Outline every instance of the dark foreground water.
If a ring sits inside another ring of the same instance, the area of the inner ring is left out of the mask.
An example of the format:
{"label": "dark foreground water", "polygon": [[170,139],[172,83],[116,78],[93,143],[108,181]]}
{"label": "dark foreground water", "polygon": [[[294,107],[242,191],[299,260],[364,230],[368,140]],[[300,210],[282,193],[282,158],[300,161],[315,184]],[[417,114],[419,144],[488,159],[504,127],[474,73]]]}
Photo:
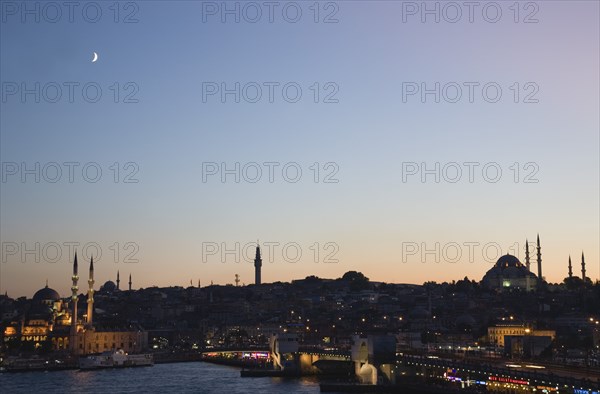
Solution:
{"label": "dark foreground water", "polygon": [[150,367],[122,369],[112,369],[82,372],[75,370],[48,372],[0,373],[0,392],[4,394],[21,393],[40,393],[44,394],[61,393],[217,393],[319,393],[318,381],[312,378],[292,379],[270,378],[240,378],[240,369],[200,362],[188,362],[190,363],[160,364]]}

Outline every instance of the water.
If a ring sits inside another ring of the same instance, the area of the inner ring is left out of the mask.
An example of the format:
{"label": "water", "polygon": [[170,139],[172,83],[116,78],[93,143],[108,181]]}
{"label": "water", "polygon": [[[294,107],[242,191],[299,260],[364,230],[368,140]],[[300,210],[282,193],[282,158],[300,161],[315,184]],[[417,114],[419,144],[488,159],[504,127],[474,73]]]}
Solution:
{"label": "water", "polygon": [[240,369],[236,368],[199,362],[159,364],[152,367],[146,367],[123,369],[111,369],[92,371],[79,371],[75,370],[46,372],[0,373],[0,393],[41,393],[45,394],[60,393],[97,393],[101,392],[118,393],[245,393],[253,392],[260,393],[319,393],[318,381],[313,378],[290,379],[274,378],[240,378]]}

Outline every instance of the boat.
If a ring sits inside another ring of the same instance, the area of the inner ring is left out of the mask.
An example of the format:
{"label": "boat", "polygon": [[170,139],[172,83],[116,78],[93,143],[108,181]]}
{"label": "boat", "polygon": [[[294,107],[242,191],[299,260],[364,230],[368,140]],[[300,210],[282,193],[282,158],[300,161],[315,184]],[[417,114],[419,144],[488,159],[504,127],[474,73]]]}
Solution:
{"label": "boat", "polygon": [[86,356],[79,359],[79,366],[80,370],[86,370],[108,368],[118,368],[133,367],[150,366],[154,365],[153,354],[129,354],[121,349],[112,351],[107,351],[99,354]]}

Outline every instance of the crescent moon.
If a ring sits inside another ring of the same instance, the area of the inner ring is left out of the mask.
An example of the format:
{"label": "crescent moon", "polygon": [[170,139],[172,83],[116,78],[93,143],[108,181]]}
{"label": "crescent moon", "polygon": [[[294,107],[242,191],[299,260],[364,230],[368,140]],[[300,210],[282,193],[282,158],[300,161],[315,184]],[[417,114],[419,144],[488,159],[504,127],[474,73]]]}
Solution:
{"label": "crescent moon", "polygon": [[93,56],[92,63],[96,62],[98,59],[98,54],[95,52],[93,52]]}

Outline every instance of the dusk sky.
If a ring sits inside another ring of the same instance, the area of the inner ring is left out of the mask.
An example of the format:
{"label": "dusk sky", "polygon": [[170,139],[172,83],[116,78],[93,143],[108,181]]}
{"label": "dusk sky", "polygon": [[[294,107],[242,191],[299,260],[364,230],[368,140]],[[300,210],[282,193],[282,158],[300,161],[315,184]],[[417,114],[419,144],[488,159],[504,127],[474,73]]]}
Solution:
{"label": "dusk sky", "polygon": [[[253,264],[224,251],[248,245],[248,257],[255,257],[251,243],[279,243],[271,255],[263,245],[263,282],[288,281],[311,275],[334,279],[353,269],[374,280],[401,283],[444,282],[468,277],[479,281],[501,254],[512,253],[524,262],[525,240],[540,234],[544,276],[550,283],[564,280],[569,255],[579,276],[581,253],[585,253],[588,277],[600,279],[599,2],[569,1],[499,2],[501,16],[481,1],[470,22],[468,8],[449,8],[446,2],[427,2],[432,9],[439,7],[440,22],[420,9],[422,2],[362,1],[311,2],[275,2],[272,21],[264,3],[226,2],[230,10],[239,7],[239,24],[221,2],[121,1],[117,15],[112,2],[78,2],[70,22],[68,8],[61,8],[62,16],[38,1],[39,21],[22,10],[22,2],[2,2],[0,30],[1,128],[2,179],[0,197],[2,254],[0,293],[29,297],[46,283],[67,297],[72,266],[69,246],[78,242],[80,289],[85,287],[89,255],[94,254],[96,286],[121,274],[121,289],[131,272],[134,287],[204,285],[233,283],[236,273],[246,285],[254,282]],[[438,183],[433,172],[421,179],[421,163],[432,171],[439,162]],[[438,103],[433,93],[421,96],[422,87],[432,90],[440,83]],[[234,92],[221,96],[222,87],[232,91],[240,84],[238,102]],[[231,171],[222,182],[221,163]],[[92,23],[98,6],[103,14]],[[438,263],[433,251],[439,243]]]}

